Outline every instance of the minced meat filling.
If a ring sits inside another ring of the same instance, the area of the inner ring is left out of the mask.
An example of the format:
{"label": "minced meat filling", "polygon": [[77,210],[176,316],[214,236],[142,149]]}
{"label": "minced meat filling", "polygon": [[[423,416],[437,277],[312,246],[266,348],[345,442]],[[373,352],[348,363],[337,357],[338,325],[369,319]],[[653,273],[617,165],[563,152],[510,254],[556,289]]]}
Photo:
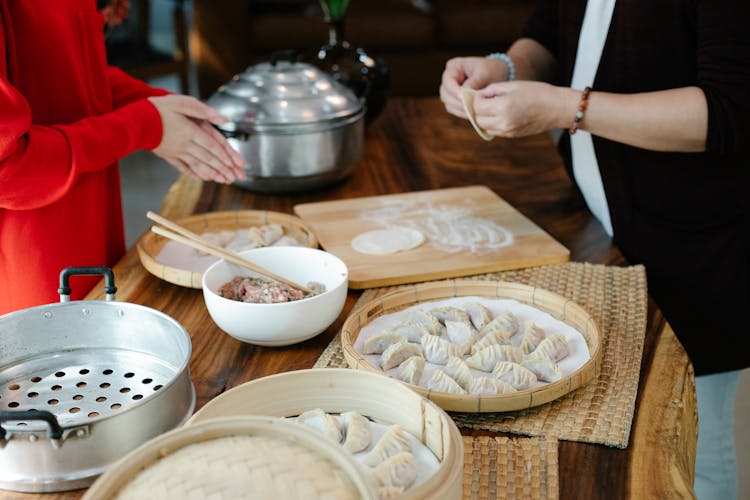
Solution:
{"label": "minced meat filling", "polygon": [[[220,296],[233,300],[251,303],[279,303],[300,300],[312,295],[283,283],[271,280],[267,280],[262,278],[237,276],[220,287],[219,292]],[[324,284],[315,282],[308,282],[307,287],[314,291],[316,295],[325,292],[326,288]]]}

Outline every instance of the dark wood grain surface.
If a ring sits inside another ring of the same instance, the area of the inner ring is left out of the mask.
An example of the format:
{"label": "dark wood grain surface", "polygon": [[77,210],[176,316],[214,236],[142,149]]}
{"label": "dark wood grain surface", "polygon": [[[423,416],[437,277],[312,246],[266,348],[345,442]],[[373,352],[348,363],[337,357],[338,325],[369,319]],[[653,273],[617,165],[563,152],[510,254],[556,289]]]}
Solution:
{"label": "dark wood grain surface", "polygon": [[[262,209],[291,213],[293,205],[299,203],[471,185],[486,185],[572,251],[571,260],[613,265],[627,265],[624,259],[589,212],[567,176],[551,139],[546,134],[515,140],[482,141],[468,123],[448,115],[437,98],[391,99],[385,112],[367,129],[364,155],[350,178],[335,186],[312,192],[284,195],[259,194],[235,188],[181,178],[170,189],[160,213],[173,219],[196,213],[221,210]],[[640,382],[630,442],[626,449],[563,441],[559,447],[559,490],[561,499],[601,498],[624,499],[691,497],[696,433],[693,372],[685,353],[654,303],[650,301]],[[337,332],[361,292],[350,291],[343,313],[325,333],[301,344],[280,348],[265,348],[242,343],[221,332],[211,320],[204,305],[201,291],[172,285],[148,273],[140,264],[134,248],[115,267],[119,301],[138,303],[162,311],[178,320],[190,332],[193,344],[190,368],[198,399],[196,409],[223,392],[246,381],[274,373],[311,367]],[[0,492],[0,498],[79,498],[83,491],[37,495]],[[88,298],[102,298],[102,293],[96,289]]]}

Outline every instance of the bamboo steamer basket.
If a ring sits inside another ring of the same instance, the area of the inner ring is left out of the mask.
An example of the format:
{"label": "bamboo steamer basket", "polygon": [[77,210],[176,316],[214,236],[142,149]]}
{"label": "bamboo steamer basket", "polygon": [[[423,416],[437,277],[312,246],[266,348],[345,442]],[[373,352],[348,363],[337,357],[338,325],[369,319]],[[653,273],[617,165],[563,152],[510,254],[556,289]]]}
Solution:
{"label": "bamboo steamer basket", "polygon": [[591,358],[575,371],[555,382],[539,387],[502,395],[481,395],[455,394],[431,390],[394,379],[434,402],[447,411],[470,412],[501,412],[525,409],[541,405],[559,398],[585,385],[598,375],[601,367],[602,353],[602,335],[592,316],[579,305],[564,297],[546,290],[522,284],[501,281],[475,280],[452,280],[408,286],[386,294],[358,307],[346,320],[342,326],[341,341],[345,359],[355,369],[384,374],[382,370],[363,358],[355,349],[355,342],[361,329],[377,317],[396,312],[420,303],[466,296],[475,296],[491,299],[513,299],[521,303],[532,306],[575,328],[584,336]]}
{"label": "bamboo steamer basket", "polygon": [[[340,446],[306,427],[276,417],[244,416],[219,418],[169,432],[148,441],[111,466],[85,493],[84,500],[105,500],[210,498],[216,500],[284,498],[304,500],[309,498],[344,499],[376,499],[369,481],[352,457]],[[267,487],[262,491],[258,491],[261,484]]]}
{"label": "bamboo steamer basket", "polygon": [[[233,231],[270,224],[279,224],[284,228],[285,234],[294,237],[303,245],[312,248],[317,248],[319,243],[311,228],[301,218],[279,212],[256,210],[243,210],[239,211],[225,211],[197,214],[180,219],[174,222],[197,234],[227,230]],[[140,260],[145,269],[152,274],[164,280],[177,285],[198,289],[202,288],[202,272],[193,271],[168,265],[156,260],[163,247],[170,240],[152,232],[148,232],[137,242],[137,249]]]}
{"label": "bamboo steamer basket", "polygon": [[461,499],[462,493],[463,458],[463,440],[455,423],[441,408],[395,380],[380,374],[341,368],[320,368],[294,371],[263,377],[236,387],[211,400],[187,421],[187,428],[220,417],[243,415],[266,415],[278,417],[296,416],[307,410],[319,408],[329,413],[356,411],[376,422],[388,425],[397,424],[417,438],[434,453],[440,464],[437,471],[425,481],[406,490],[400,499],[413,500],[428,498]]}

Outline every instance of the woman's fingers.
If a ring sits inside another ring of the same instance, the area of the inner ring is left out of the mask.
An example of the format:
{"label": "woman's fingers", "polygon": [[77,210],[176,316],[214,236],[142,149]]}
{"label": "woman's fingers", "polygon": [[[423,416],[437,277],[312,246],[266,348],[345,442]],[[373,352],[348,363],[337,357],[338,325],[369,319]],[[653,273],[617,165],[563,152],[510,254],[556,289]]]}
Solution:
{"label": "woman's fingers", "polygon": [[201,123],[201,128],[218,143],[219,143],[229,156],[235,167],[235,173],[242,178],[245,178],[245,172],[244,168],[246,163],[245,158],[234,149],[223,135],[217,130],[214,127],[211,123],[205,121]]}

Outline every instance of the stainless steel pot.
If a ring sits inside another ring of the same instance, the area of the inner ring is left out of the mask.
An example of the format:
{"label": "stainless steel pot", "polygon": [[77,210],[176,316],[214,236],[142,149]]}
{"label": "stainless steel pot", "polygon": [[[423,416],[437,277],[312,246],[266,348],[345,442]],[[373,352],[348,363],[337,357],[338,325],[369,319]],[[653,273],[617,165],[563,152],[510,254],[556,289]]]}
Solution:
{"label": "stainless steel pot", "polygon": [[349,175],[361,157],[364,139],[364,104],[351,90],[336,81],[326,73],[304,62],[275,61],[252,66],[232,79],[207,100],[207,104],[229,118],[232,122],[218,127],[233,147],[244,156],[247,162],[247,180],[235,182],[239,187],[261,192],[290,192],[316,189],[338,182]]}
{"label": "stainless steel pot", "polygon": [[[34,492],[64,491],[89,486],[110,464],[149,439],[183,424],[192,413],[195,405],[195,392],[189,376],[190,338],[182,326],[169,316],[144,306],[115,301],[114,275],[108,268],[68,268],[61,273],[60,303],[35,307],[0,316],[0,474],[0,488],[17,491]],[[107,296],[105,301],[70,301],[69,277],[76,274],[104,274]]]}

